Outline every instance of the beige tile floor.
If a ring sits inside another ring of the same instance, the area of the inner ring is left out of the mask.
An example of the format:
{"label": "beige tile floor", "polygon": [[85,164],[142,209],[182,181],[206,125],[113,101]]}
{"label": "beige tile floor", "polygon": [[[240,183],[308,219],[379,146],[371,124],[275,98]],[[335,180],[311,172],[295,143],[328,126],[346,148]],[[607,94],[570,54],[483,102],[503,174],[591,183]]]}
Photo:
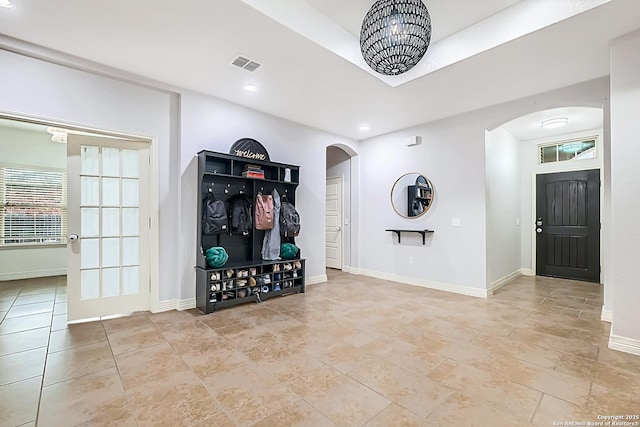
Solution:
{"label": "beige tile floor", "polygon": [[557,279],[522,277],[502,288],[493,298],[485,300],[331,271],[328,283],[310,286],[307,293],[227,309],[205,316],[195,311],[136,315],[112,320],[67,326],[65,277],[0,283],[0,426],[75,426],[334,426],[552,426],[554,421],[597,421],[598,415],[640,414],[640,358],[606,348],[610,325],[599,320],[603,292],[598,285]]}

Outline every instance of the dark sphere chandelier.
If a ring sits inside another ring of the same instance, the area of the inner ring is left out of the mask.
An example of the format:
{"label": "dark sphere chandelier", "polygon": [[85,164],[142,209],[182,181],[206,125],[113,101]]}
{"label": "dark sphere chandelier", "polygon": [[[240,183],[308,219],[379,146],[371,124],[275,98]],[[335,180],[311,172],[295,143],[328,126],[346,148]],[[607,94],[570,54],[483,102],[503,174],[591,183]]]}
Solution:
{"label": "dark sphere chandelier", "polygon": [[431,18],[428,10],[421,0],[377,0],[365,16],[361,29],[360,44],[362,54],[367,64],[376,72],[386,75],[399,75],[411,69],[419,62],[426,52],[431,38]]}

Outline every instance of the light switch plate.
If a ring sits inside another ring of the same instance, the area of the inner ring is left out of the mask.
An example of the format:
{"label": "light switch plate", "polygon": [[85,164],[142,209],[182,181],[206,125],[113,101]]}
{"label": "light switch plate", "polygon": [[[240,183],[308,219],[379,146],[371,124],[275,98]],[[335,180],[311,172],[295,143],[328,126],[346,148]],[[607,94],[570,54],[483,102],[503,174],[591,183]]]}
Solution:
{"label": "light switch plate", "polygon": [[459,218],[452,218],[451,223],[452,226],[455,227],[460,227],[461,225],[461,219]]}

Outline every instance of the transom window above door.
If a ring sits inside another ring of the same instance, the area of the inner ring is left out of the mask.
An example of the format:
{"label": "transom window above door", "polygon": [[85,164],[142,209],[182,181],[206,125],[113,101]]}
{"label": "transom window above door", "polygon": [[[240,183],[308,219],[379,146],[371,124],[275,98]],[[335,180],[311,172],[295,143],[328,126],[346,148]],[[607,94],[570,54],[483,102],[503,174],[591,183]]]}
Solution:
{"label": "transom window above door", "polygon": [[538,145],[538,164],[577,160],[592,159],[597,157],[597,137],[590,137],[563,141]]}

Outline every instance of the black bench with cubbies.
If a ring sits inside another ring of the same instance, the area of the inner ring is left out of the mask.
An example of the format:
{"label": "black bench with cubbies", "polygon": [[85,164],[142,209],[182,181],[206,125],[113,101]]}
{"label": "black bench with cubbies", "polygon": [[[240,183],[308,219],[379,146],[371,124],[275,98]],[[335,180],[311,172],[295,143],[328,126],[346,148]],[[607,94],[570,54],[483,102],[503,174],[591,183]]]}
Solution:
{"label": "black bench with cubbies", "polygon": [[[246,194],[255,202],[257,193],[270,194],[275,189],[284,198],[295,205],[295,192],[299,182],[299,166],[249,159],[226,154],[201,150],[198,154],[198,178],[199,192],[196,277],[196,305],[199,310],[207,314],[222,308],[246,302],[260,302],[276,296],[305,292],[304,266],[306,260],[299,258],[288,260],[266,261],[261,259],[261,249],[265,231],[253,229],[248,236],[225,232],[214,235],[205,235],[202,231],[202,219],[203,202],[211,194],[227,204],[236,194]],[[218,269],[208,266],[204,254],[207,249],[215,246],[222,246],[229,255],[227,263]],[[264,179],[242,176],[248,165],[257,166],[264,172]],[[293,238],[282,241],[295,243]]]}

